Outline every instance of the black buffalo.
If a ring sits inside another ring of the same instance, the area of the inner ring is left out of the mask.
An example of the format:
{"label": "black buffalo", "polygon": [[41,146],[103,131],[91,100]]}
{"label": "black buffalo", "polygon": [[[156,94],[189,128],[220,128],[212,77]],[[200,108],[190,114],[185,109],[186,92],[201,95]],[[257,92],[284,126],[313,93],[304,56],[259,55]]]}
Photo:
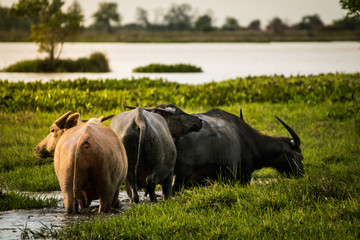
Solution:
{"label": "black buffalo", "polygon": [[[182,184],[188,185],[201,184],[205,178],[216,179],[221,175],[225,176],[229,174],[244,183],[250,183],[252,173],[256,170],[265,167],[271,167],[287,175],[302,176],[304,173],[304,168],[302,162],[303,158],[300,148],[300,139],[293,129],[277,117],[277,118],[290,133],[293,138],[281,137],[273,137],[262,134],[247,124],[242,118],[242,111],[239,117],[219,109],[213,109],[205,113],[193,114],[203,120],[203,126],[199,132],[192,132],[180,138],[176,139],[177,158],[175,168],[175,175],[174,190],[178,191]],[[160,105],[156,107],[166,107],[166,105]]]}

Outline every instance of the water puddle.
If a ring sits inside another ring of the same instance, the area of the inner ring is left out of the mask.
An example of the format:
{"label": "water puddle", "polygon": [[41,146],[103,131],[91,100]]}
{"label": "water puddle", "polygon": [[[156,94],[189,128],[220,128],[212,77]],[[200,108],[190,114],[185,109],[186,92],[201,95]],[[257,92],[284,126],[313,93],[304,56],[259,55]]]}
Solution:
{"label": "water puddle", "polygon": [[[50,197],[58,199],[57,205],[54,207],[41,209],[25,210],[15,210],[0,212],[0,239],[8,240],[10,239],[33,238],[31,232],[41,232],[42,229],[50,229],[54,230],[59,229],[69,223],[81,220],[88,220],[97,215],[97,208],[99,205],[99,201],[92,201],[90,208],[90,210],[85,212],[81,211],[81,214],[71,215],[66,214],[65,211],[62,195],[60,191],[58,192],[44,193],[42,194],[36,193],[36,196],[46,198]],[[126,192],[120,192],[119,199],[122,205],[121,211],[130,207],[129,199]],[[141,197],[141,201],[149,201],[148,198],[144,199],[144,192],[139,192],[139,196]],[[162,192],[155,192],[159,196]]]}

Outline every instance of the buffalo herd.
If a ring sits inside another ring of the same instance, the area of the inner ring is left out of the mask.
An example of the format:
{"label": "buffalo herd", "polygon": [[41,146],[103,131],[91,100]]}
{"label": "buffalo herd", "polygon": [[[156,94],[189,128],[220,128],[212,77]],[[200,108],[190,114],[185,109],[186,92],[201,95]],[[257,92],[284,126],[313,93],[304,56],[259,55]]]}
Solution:
{"label": "buffalo herd", "polygon": [[34,150],[35,155],[41,158],[54,157],[54,167],[64,199],[66,213],[78,213],[78,204],[82,208],[87,208],[92,200],[100,199],[99,213],[108,212],[110,208],[119,206],[118,198],[120,186],[125,183],[125,188],[131,202],[139,203],[138,189],[145,188],[145,195],[149,194],[151,201],[156,202],[155,188],[159,183],[162,187],[163,199],[168,199],[173,193],[177,192],[183,187],[189,187],[206,183],[207,179],[216,180],[219,176],[238,180],[243,184],[250,183],[253,171],[269,166],[288,176],[300,177],[304,175],[303,157],[300,148],[300,139],[293,129],[278,117],[279,121],[287,130],[292,137],[273,137],[262,134],[245,122],[240,110],[240,117],[219,109],[213,109],[205,113],[187,114],[178,107],[172,104],[161,104],[152,108],[132,107],[124,106],[132,110],[120,113],[112,119],[109,129],[100,123],[115,115],[105,116],[88,120],[80,120],[80,115],[69,112],[63,115],[52,124],[49,135],[38,144]]}

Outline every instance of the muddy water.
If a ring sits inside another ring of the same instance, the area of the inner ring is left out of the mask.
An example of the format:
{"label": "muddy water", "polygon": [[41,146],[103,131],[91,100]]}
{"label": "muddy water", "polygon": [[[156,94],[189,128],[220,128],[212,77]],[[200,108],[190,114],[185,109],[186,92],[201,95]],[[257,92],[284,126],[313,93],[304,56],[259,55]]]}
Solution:
{"label": "muddy water", "polygon": [[[88,220],[93,218],[96,214],[99,201],[93,201],[90,207],[90,215],[89,212],[73,215],[66,215],[62,195],[60,191],[56,192],[41,194],[36,194],[37,196],[45,198],[51,197],[58,199],[58,203],[55,207],[49,208],[29,210],[17,210],[2,212],[0,212],[0,239],[19,239],[26,236],[26,232],[34,231],[38,232],[45,228],[54,229],[58,229],[67,224],[73,222],[80,220]],[[121,210],[124,210],[130,207],[129,199],[126,192],[120,192],[119,196],[122,206]],[[145,202],[144,193],[140,191],[141,200]],[[157,196],[162,192],[156,192]],[[32,237],[31,233],[29,237]]]}

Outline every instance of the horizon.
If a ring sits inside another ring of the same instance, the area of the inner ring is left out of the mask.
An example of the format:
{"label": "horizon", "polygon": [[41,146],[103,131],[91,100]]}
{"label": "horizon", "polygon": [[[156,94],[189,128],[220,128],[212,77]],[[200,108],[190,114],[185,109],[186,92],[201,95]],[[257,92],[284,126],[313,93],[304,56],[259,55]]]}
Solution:
{"label": "horizon", "polygon": [[[136,22],[136,8],[140,7],[144,9],[148,12],[148,18],[151,23],[161,23],[163,17],[173,4],[179,5],[185,3],[189,4],[192,8],[192,13],[197,17],[206,14],[211,14],[213,21],[213,26],[220,27],[225,21],[226,17],[232,17],[238,20],[240,26],[248,26],[251,21],[258,19],[261,21],[261,28],[265,28],[269,21],[275,17],[281,18],[285,24],[292,25],[300,22],[303,16],[318,14],[324,24],[330,24],[335,20],[341,19],[346,15],[346,11],[342,9],[338,0],[316,0],[316,2],[311,0],[294,0],[290,2],[286,0],[244,0],[240,1],[236,0],[225,0],[221,2],[214,0],[206,0],[206,6],[203,0],[192,0],[190,3],[189,0],[171,0],[173,1],[161,0],[150,1],[144,0],[116,0],[114,1],[104,1],[107,2],[116,2],[118,5],[117,11],[121,17],[121,25],[124,25]],[[93,21],[91,16],[98,8],[100,2],[104,2],[103,0],[94,0],[90,1],[82,0],[78,0],[83,11],[84,17],[84,22],[85,26],[91,25]],[[17,2],[17,0],[1,0],[1,6],[8,7]],[[66,9],[74,0],[64,0]]]}

